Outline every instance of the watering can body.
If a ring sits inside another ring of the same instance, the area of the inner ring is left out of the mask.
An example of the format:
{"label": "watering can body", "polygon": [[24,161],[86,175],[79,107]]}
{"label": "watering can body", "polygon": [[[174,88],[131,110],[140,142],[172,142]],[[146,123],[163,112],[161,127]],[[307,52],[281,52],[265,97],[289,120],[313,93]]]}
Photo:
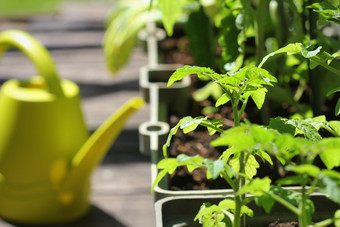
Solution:
{"label": "watering can body", "polygon": [[[79,103],[79,89],[73,82],[64,80],[61,84],[66,97],[58,98],[43,89],[44,81],[38,78],[23,83],[17,80],[10,80],[4,83],[1,90],[0,103],[0,171],[2,175],[0,181],[0,216],[15,222],[18,216],[20,222],[28,223],[46,218],[46,222],[54,223],[59,221],[52,219],[63,217],[71,220],[85,212],[88,207],[87,201],[89,190],[88,179],[83,185],[79,185],[76,195],[79,198],[73,199],[69,204],[62,200],[62,195],[58,195],[56,191],[67,173],[72,159],[88,138],[89,134],[85,124]],[[34,213],[39,210],[38,217],[34,217]]]}
{"label": "watering can body", "polygon": [[0,51],[11,45],[23,51],[36,66],[40,75],[26,81],[10,80],[4,83],[1,88],[0,103],[0,217],[15,223],[20,223],[38,225],[57,224],[72,221],[81,217],[89,210],[90,176],[95,166],[99,164],[110,145],[122,128],[125,121],[132,113],[143,105],[143,100],[135,99],[122,107],[117,113],[112,115],[90,138],[81,109],[79,90],[78,86],[70,80],[60,80],[57,76],[49,55],[45,49],[32,37],[25,33],[18,31],[10,31],[0,34]]}

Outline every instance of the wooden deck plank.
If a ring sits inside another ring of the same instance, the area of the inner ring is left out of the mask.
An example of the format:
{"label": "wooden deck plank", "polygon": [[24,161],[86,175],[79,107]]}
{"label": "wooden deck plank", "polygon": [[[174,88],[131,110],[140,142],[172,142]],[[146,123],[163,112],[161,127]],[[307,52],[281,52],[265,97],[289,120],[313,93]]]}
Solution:
{"label": "wooden deck plank", "polygon": [[[147,63],[147,58],[144,52],[139,48],[135,50],[131,60],[125,68],[114,77],[106,68],[101,44],[104,33],[104,24],[108,13],[114,3],[106,1],[92,2],[73,1],[75,2],[64,2],[58,14],[37,16],[26,20],[8,21],[0,20],[0,31],[7,29],[21,29],[29,32],[37,38],[49,49],[61,77],[75,82],[79,85],[82,96],[82,104],[86,121],[90,129],[94,130],[111,114],[131,97],[140,95],[138,84],[139,68]],[[150,159],[141,155],[138,150],[138,127],[140,123],[149,119],[148,105],[129,119],[126,126],[106,156],[102,164],[95,171],[91,179],[93,192],[91,196],[92,206],[90,214],[67,227],[121,226],[128,227],[140,226],[151,227],[155,226],[152,198],[150,194]],[[24,55],[16,51],[9,51],[0,60],[0,83],[12,78],[25,79],[36,74],[36,70]],[[15,226],[9,223],[0,220],[0,227]]]}

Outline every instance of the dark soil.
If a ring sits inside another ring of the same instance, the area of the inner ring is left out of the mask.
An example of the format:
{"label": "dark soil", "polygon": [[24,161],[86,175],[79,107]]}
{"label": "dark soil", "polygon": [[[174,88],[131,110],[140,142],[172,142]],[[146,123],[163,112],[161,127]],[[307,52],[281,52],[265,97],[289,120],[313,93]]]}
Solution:
{"label": "dark soil", "polygon": [[298,222],[292,222],[280,223],[279,221],[275,221],[275,222],[269,224],[268,227],[299,227],[299,226]]}
{"label": "dark soil", "polygon": [[[299,227],[299,223],[297,222],[285,222],[281,223],[280,221],[276,221],[271,223],[267,226],[270,227]],[[326,225],[329,227],[335,226],[333,225]]]}
{"label": "dark soil", "polygon": [[[192,132],[184,136],[180,129],[173,138],[172,144],[169,150],[169,155],[175,157],[180,154],[195,155],[199,155],[205,158],[216,160],[226,148],[216,148],[209,146],[210,142],[218,137],[218,135],[210,136],[206,130],[196,131]],[[196,169],[190,174],[185,167],[176,170],[170,177],[170,190],[196,190],[229,188],[225,181],[220,179],[214,181],[206,179],[206,170],[200,169]],[[161,53],[162,62],[169,64],[195,65],[190,52],[189,42],[183,30],[175,28],[174,37],[170,37],[160,42],[159,49]],[[192,100],[191,107],[191,112],[187,114],[194,117],[204,115],[210,118],[216,118],[223,119],[226,128],[233,126],[233,117],[231,107],[223,107],[216,113],[208,113],[204,112],[204,107],[210,106],[214,106],[214,100],[209,100],[201,102],[196,102]],[[257,160],[261,166],[258,170],[257,177],[269,176],[273,180],[277,179],[283,176],[281,173],[281,166],[277,160],[273,157],[274,166],[264,162],[260,159]],[[270,113],[268,117],[273,116],[279,116],[286,117],[295,111],[284,105],[270,102],[265,105]],[[249,102],[247,108],[248,112],[244,114],[243,118],[247,118],[250,122],[263,124],[261,113],[252,102]],[[197,89],[205,85],[205,83],[198,80],[196,76],[192,76],[192,85],[190,95]],[[170,122],[172,128],[178,122],[178,118],[184,116],[179,116],[174,113],[169,113],[171,117]],[[331,120],[334,114],[330,118],[330,114],[327,114],[327,119]],[[284,226],[279,223],[271,226]],[[296,226],[291,223],[287,226]]]}

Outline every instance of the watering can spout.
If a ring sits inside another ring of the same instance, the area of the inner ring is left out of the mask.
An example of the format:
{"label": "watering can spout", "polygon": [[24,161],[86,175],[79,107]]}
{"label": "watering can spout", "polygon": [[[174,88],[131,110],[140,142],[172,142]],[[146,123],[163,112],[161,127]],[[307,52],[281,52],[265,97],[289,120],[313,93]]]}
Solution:
{"label": "watering can spout", "polygon": [[122,106],[103,123],[90,137],[84,144],[77,153],[74,157],[72,161],[72,167],[61,188],[61,193],[73,192],[77,187],[83,183],[84,179],[88,178],[97,165],[99,165],[105,155],[107,151],[115,140],[123,128],[125,123],[134,112],[144,106],[144,100],[139,97],[132,98]]}

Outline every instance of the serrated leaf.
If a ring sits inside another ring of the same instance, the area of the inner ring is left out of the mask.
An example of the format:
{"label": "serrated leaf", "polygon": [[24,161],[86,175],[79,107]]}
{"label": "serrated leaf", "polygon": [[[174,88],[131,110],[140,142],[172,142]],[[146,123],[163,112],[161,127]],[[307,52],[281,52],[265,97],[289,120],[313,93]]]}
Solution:
{"label": "serrated leaf", "polygon": [[177,124],[177,125],[173,127],[170,131],[166,142],[163,146],[162,148],[163,152],[163,156],[166,158],[168,156],[167,153],[167,148],[170,147],[171,140],[173,136],[177,133],[178,129],[182,123],[183,119],[181,119]]}
{"label": "serrated leaf", "polygon": [[215,106],[217,107],[222,105],[230,101],[231,100],[229,96],[227,94],[223,94],[216,102]]}
{"label": "serrated leaf", "polygon": [[267,90],[268,89],[263,88],[259,88],[261,89],[258,89],[250,94],[251,97],[256,105],[258,109],[261,109],[263,104],[264,103]]}
{"label": "serrated leaf", "polygon": [[199,9],[191,12],[185,24],[185,28],[187,36],[189,40],[190,48],[194,61],[195,65],[213,67],[215,63],[215,47],[212,24],[209,17],[206,14],[203,7],[201,5]]}
{"label": "serrated leaf", "polygon": [[340,227],[340,210],[337,210],[334,215],[335,221],[334,223],[336,227]]}
{"label": "serrated leaf", "polygon": [[211,214],[215,212],[220,210],[218,206],[214,204],[214,205],[209,204],[211,203],[204,203],[201,207],[199,212],[198,213],[195,217],[194,219],[195,221],[206,215]]}
{"label": "serrated leaf", "polygon": [[193,97],[195,101],[203,101],[207,99],[211,96],[212,97],[216,100],[223,94],[221,87],[216,83],[212,82],[210,82],[203,87],[197,90],[193,93]]}
{"label": "serrated leaf", "polygon": [[198,155],[194,156],[190,156],[183,154],[181,154],[176,157],[176,158],[180,166],[181,165],[185,165],[190,173],[194,171],[195,169],[200,168],[200,163],[201,165],[204,161],[204,158],[203,158]]}
{"label": "serrated leaf", "polygon": [[319,167],[309,164],[300,164],[302,165],[294,166],[288,166],[287,165],[286,170],[296,172],[294,173],[301,174],[307,174],[315,178],[321,173],[319,172],[321,172]]}
{"label": "serrated leaf", "polygon": [[285,177],[278,180],[277,181],[276,183],[279,185],[299,185],[307,183],[307,181],[305,177],[301,176],[287,176],[289,177]]}
{"label": "serrated leaf", "polygon": [[301,52],[301,48],[302,44],[300,43],[291,43],[284,47],[279,49],[276,51],[269,54],[264,57],[259,65],[260,69],[262,66],[269,58],[278,54],[285,53],[288,55],[296,54]]}
{"label": "serrated leaf", "polygon": [[318,48],[314,50],[310,50],[309,51],[310,47],[307,47],[307,48],[302,45],[301,46],[301,53],[303,57],[307,58],[311,58],[317,55],[320,51],[322,47],[318,47]]}
{"label": "serrated leaf", "polygon": [[320,151],[319,155],[322,161],[326,166],[329,169],[331,169],[335,167],[340,166],[340,154],[339,150],[340,144],[340,138],[338,137],[334,138],[324,138],[321,142],[320,140],[319,147]]}
{"label": "serrated leaf", "polygon": [[156,186],[163,178],[167,173],[167,171],[168,170],[164,169],[158,173],[151,187],[151,194],[153,194],[154,189]]}
{"label": "serrated leaf", "polygon": [[173,83],[182,79],[186,76],[193,74],[203,75],[206,74],[213,74],[215,73],[212,69],[205,67],[189,66],[187,65],[182,68],[177,69],[172,75],[169,79],[167,85],[168,87],[172,85]]}
{"label": "serrated leaf", "polygon": [[190,116],[188,116],[184,118],[183,117],[180,127],[183,131],[185,133],[187,133],[196,129],[199,124],[204,120],[208,118],[203,117],[199,117],[193,118]]}
{"label": "serrated leaf", "polygon": [[216,160],[214,161],[209,159],[205,159],[205,161],[204,161],[207,167],[207,169],[212,179],[217,179],[220,175],[220,174],[224,169],[225,162],[222,160]]}
{"label": "serrated leaf", "polygon": [[334,179],[340,180],[340,172],[339,172],[335,170],[322,169],[322,171],[321,171],[323,175],[327,176]]}
{"label": "serrated leaf", "polygon": [[167,171],[167,173],[172,174],[179,165],[180,165],[176,158],[165,158],[167,159],[163,159],[157,164],[157,168],[160,169],[162,169],[163,171],[163,169]]}
{"label": "serrated leaf", "polygon": [[272,142],[277,135],[277,132],[273,130],[268,129],[259,125],[251,125],[250,130],[250,132],[255,142],[264,146]]}
{"label": "serrated leaf", "polygon": [[[321,140],[322,138],[318,132],[317,128],[314,127],[314,125],[318,125],[320,124],[309,120],[289,119],[279,118],[277,118],[272,122],[276,124],[271,124],[271,127],[276,127],[280,126],[281,128],[277,129],[282,131],[282,124],[292,125],[295,129],[295,133],[299,135],[299,133],[304,135],[306,139],[310,140],[315,142]],[[289,128],[288,129],[292,131],[293,131]]]}
{"label": "serrated leaf", "polygon": [[162,21],[166,30],[168,35],[171,36],[173,33],[173,28],[179,16],[181,15],[183,6],[184,5],[184,1],[179,0],[159,0],[159,8],[161,9],[162,13]]}
{"label": "serrated leaf", "polygon": [[[254,177],[252,176],[255,176],[257,172],[257,168],[259,168],[259,163],[258,163],[253,155],[250,155],[245,165],[245,174],[247,179],[250,179]],[[233,170],[237,173],[239,173],[240,167],[239,159],[239,155],[235,155],[230,161],[229,163]]]}
{"label": "serrated leaf", "polygon": [[266,213],[268,214],[270,213],[272,208],[274,205],[274,201],[269,195],[265,194],[259,197],[255,197],[255,202],[257,206],[262,207],[263,207]]}
{"label": "serrated leaf", "polygon": [[340,136],[340,121],[330,121],[328,124],[337,134],[338,135]]}
{"label": "serrated leaf", "polygon": [[296,130],[294,126],[289,124],[286,124],[284,119],[281,117],[277,117],[275,118],[271,118],[268,127],[269,128],[278,130],[281,133],[288,133],[292,135],[295,135],[295,130]]}
{"label": "serrated leaf", "polygon": [[271,164],[272,166],[273,164],[272,160],[269,154],[264,151],[260,150],[258,150],[256,154],[262,158],[262,160],[264,160]]}
{"label": "serrated leaf", "polygon": [[330,177],[325,176],[320,180],[319,187],[319,191],[326,194],[331,200],[335,202],[340,203],[340,183],[339,179],[334,179]]}
{"label": "serrated leaf", "polygon": [[262,196],[270,190],[270,188],[271,180],[268,178],[270,177],[266,177],[262,179],[258,178],[253,179],[250,183],[243,186],[239,192],[241,194],[251,193],[252,194],[257,197]]}
{"label": "serrated leaf", "polygon": [[[238,57],[240,53],[239,52],[239,46],[237,40],[237,38],[240,32],[240,30],[236,27],[235,22],[236,18],[235,17],[231,12],[230,14],[225,16],[221,21],[221,25],[224,29],[221,29],[221,34],[218,41],[221,46],[222,50],[222,56],[223,62],[230,63],[234,63],[232,64],[228,64],[227,69],[227,71],[237,70],[238,67],[240,67],[236,60]],[[226,64],[225,67],[226,69]]]}

